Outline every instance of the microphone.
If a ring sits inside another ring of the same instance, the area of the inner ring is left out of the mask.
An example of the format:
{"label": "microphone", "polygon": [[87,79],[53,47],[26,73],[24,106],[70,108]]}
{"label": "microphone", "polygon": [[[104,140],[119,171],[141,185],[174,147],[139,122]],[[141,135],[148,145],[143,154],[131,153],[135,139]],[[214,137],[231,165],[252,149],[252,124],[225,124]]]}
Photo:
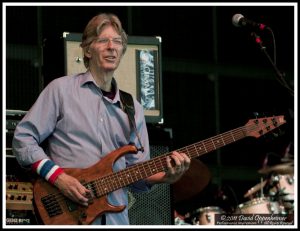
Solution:
{"label": "microphone", "polygon": [[233,25],[237,27],[251,27],[256,28],[260,30],[268,29],[269,28],[265,25],[261,23],[257,23],[246,18],[241,14],[235,14],[234,16],[233,14],[232,21]]}

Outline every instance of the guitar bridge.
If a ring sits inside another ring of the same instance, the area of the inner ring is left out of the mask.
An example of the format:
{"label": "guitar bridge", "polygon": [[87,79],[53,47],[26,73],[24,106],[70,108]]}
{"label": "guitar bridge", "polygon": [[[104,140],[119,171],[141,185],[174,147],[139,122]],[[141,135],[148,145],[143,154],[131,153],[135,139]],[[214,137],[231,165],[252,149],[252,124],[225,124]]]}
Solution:
{"label": "guitar bridge", "polygon": [[55,195],[49,194],[51,195],[46,196],[42,198],[41,199],[42,202],[50,218],[51,217],[56,216],[63,213],[63,212]]}

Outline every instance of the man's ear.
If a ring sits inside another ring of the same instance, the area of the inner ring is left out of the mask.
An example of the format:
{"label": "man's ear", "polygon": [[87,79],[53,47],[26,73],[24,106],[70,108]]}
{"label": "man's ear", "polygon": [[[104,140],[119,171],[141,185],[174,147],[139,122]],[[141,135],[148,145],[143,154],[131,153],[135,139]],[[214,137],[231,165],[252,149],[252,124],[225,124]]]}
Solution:
{"label": "man's ear", "polygon": [[91,58],[91,53],[89,48],[86,48],[85,51],[85,56],[88,56],[86,57]]}

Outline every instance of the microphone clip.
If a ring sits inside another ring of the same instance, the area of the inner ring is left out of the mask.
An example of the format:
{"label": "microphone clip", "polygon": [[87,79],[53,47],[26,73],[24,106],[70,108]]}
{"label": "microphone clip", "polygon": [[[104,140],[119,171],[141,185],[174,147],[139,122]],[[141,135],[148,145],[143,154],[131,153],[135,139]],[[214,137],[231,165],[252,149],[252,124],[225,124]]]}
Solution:
{"label": "microphone clip", "polygon": [[264,50],[267,48],[264,46],[263,47],[263,42],[260,36],[258,35],[254,32],[253,33],[252,31],[251,36],[254,37],[255,41],[260,47],[263,51]]}

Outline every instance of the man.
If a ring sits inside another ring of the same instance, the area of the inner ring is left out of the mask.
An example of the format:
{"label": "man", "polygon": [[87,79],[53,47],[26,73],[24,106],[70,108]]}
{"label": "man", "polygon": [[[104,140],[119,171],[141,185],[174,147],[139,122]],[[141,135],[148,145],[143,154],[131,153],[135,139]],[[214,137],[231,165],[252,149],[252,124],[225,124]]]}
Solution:
{"label": "man", "polygon": [[[55,79],[42,92],[35,103],[16,128],[13,143],[13,150],[16,157],[21,166],[29,167],[60,190],[64,195],[75,202],[85,206],[89,206],[89,197],[91,190],[80,183],[78,179],[65,172],[63,168],[88,168],[98,162],[113,151],[125,145],[132,143],[138,147],[141,143],[144,149],[136,154],[127,154],[119,158],[113,165],[113,170],[118,171],[132,165],[146,161],[150,159],[148,135],[142,106],[134,99],[136,128],[139,136],[131,129],[127,114],[123,110],[123,105],[120,99],[120,92],[114,77],[114,72],[118,67],[121,59],[126,50],[127,42],[127,36],[123,29],[120,21],[116,15],[103,13],[92,18],[87,25],[83,33],[81,46],[84,54],[84,62],[88,72],[71,76],[67,76]],[[184,153],[173,152],[172,155],[166,157],[167,170],[158,173],[129,185],[136,191],[149,191],[154,183],[173,183],[178,180],[189,167],[191,159]],[[108,211],[104,215],[93,220],[92,224],[124,225],[129,224],[128,209],[121,212],[115,213]],[[108,194],[108,202],[115,206],[128,204],[127,188],[123,187]],[[43,149],[40,144],[46,140],[48,145]]]}

